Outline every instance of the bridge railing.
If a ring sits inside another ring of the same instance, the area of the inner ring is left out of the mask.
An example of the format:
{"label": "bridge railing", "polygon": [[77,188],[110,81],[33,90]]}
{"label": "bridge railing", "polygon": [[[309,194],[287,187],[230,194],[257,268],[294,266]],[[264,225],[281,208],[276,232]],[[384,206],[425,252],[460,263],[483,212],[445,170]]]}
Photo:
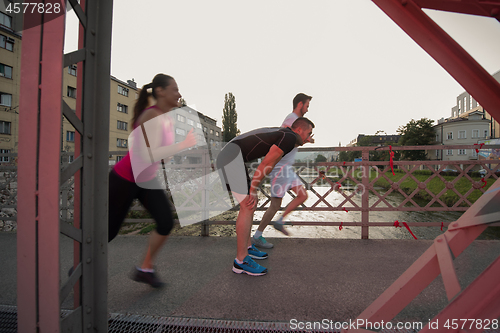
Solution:
{"label": "bridge railing", "polygon": [[[343,219],[338,213],[322,219],[296,220],[288,221],[295,225],[353,227],[361,227],[361,238],[369,238],[369,227],[394,227],[400,221],[373,221],[373,214],[380,212],[464,212],[477,200],[500,175],[500,159],[481,159],[483,154],[474,154],[479,145],[425,146],[303,148],[299,151],[326,155],[329,162],[315,162],[307,160],[295,164],[294,169],[308,191],[309,198],[296,210],[314,212],[347,212],[355,214],[355,218]],[[225,193],[221,187],[213,162],[217,155],[217,149],[210,151],[194,150],[180,158],[174,158],[163,166],[166,185],[168,177],[178,178],[177,183],[190,183],[189,190],[184,189],[182,204],[178,199],[174,205],[177,215],[192,216],[201,226],[203,235],[208,235],[210,225],[235,223],[234,219],[228,220],[218,213],[225,211],[237,211],[234,201],[220,200],[221,193]],[[0,230],[14,230],[17,214],[17,163],[16,154],[0,154],[8,156],[8,161],[0,164]],[[437,156],[450,157],[443,153],[449,150],[467,152],[463,160],[398,161],[390,158],[391,153],[424,149],[431,158]],[[61,185],[60,204],[61,223],[73,223],[73,178]],[[271,201],[269,178],[261,185],[257,211],[266,211]],[[407,227],[447,227],[451,221],[433,221],[429,222],[403,221]],[[360,151],[362,156],[354,161],[337,161],[338,152]],[[72,161],[71,153],[61,153],[61,168]],[[496,145],[481,146],[481,152],[493,152],[500,147]],[[123,156],[125,152],[110,152],[110,169],[117,156]],[[125,222],[155,222],[149,218],[136,219],[128,218]],[[383,151],[386,160],[380,161],[369,160],[377,153],[379,159]],[[258,166],[258,162],[248,164],[251,175]],[[144,210],[137,202],[131,210]],[[293,191],[288,191],[289,198],[294,196]],[[392,200],[393,195],[399,196],[399,200]]]}

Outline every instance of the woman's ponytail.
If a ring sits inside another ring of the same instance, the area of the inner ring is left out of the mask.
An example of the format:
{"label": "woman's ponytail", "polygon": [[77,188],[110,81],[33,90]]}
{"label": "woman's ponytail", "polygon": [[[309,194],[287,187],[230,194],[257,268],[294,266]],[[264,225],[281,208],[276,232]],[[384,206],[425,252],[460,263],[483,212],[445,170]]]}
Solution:
{"label": "woman's ponytail", "polygon": [[139,94],[139,96],[134,107],[134,114],[132,120],[132,126],[133,126],[143,111],[151,105],[149,100],[150,96],[156,97],[155,94],[155,88],[160,87],[164,88],[168,86],[170,81],[174,79],[170,76],[163,74],[157,74],[154,78],[152,82],[143,86]]}

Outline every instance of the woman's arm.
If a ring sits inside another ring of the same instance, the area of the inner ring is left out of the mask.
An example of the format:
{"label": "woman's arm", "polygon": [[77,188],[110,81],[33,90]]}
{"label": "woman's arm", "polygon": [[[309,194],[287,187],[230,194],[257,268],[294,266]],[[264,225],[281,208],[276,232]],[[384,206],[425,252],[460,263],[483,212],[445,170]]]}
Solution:
{"label": "woman's arm", "polygon": [[169,117],[154,107],[145,111],[138,120],[138,127],[134,130],[139,132],[135,133],[135,137],[133,144],[137,148],[133,150],[139,154],[144,161],[149,161],[152,163],[168,158],[188,148],[193,147],[197,142],[193,130],[190,130],[184,141],[166,146],[162,145],[162,142],[165,135],[166,128],[171,128],[170,124],[165,122],[170,122]]}

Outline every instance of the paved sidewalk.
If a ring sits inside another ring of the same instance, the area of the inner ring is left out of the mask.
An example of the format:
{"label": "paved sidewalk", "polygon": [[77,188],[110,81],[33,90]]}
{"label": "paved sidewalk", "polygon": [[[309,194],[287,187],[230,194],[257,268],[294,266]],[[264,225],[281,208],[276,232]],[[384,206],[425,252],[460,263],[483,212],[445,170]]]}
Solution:
{"label": "paved sidewalk", "polygon": [[[270,258],[259,262],[270,270],[266,276],[258,277],[234,274],[230,269],[235,255],[236,241],[235,237],[170,237],[158,258],[157,270],[168,285],[160,291],[130,280],[128,276],[134,265],[140,262],[147,243],[147,236],[119,236],[109,244],[109,273],[108,307],[110,313],[123,313],[145,315],[235,320],[288,322],[293,319],[304,321],[320,321],[324,319],[344,322],[355,318],[368,306],[426,250],[432,245],[433,241],[421,240],[364,240],[280,238],[270,239],[275,245],[274,249],[269,250]],[[500,241],[475,241],[454,263],[463,289],[500,254]],[[442,281],[439,277],[395,318],[401,321],[422,321],[426,323],[447,305],[447,301]],[[0,233],[0,305],[16,305],[16,233]],[[67,238],[61,237],[61,277],[64,281],[72,259],[72,243]],[[72,306],[71,295],[63,304],[63,308]]]}

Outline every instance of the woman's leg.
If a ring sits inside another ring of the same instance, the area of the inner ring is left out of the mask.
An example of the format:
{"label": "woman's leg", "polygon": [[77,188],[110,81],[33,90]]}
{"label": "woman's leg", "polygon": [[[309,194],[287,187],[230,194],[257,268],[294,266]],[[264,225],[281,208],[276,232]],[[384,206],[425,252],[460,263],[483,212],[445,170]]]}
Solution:
{"label": "woman's leg", "polygon": [[157,226],[155,231],[151,232],[148,249],[141,267],[143,269],[152,269],[156,257],[168,237],[169,234],[173,227],[173,218],[170,203],[164,190],[158,190],[142,189],[139,195],[139,199],[144,206],[151,214],[155,220]]}
{"label": "woman's leg", "polygon": [[134,199],[136,191],[136,187],[135,183],[129,182],[121,177],[113,171],[111,171],[109,177],[109,195],[108,200],[109,200],[108,223],[108,242],[116,237]]}

